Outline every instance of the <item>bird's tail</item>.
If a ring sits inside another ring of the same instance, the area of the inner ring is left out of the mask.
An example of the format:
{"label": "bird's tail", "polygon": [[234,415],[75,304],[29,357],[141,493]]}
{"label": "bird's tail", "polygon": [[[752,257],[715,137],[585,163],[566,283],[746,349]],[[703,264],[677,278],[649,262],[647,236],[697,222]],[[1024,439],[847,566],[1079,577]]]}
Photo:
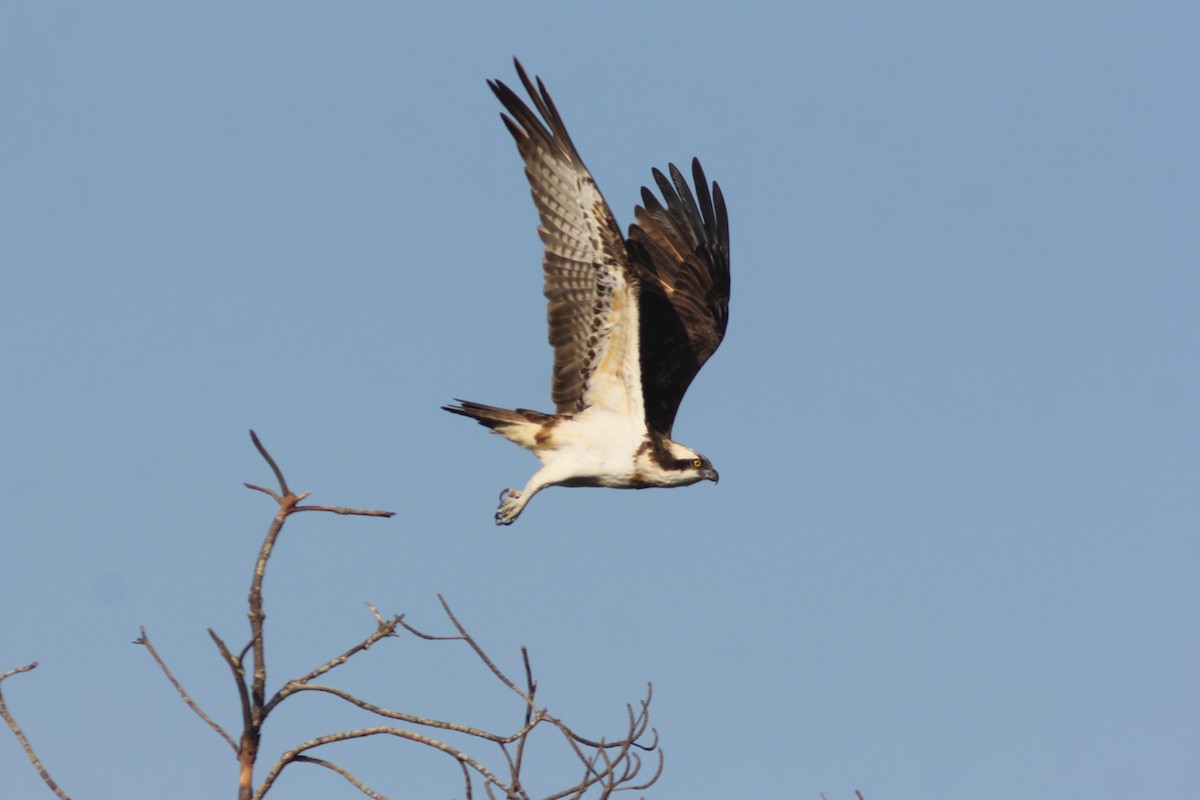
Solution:
{"label": "bird's tail", "polygon": [[448,405],[441,407],[446,411],[473,419],[484,426],[525,448],[532,450],[536,449],[538,433],[554,425],[560,418],[528,409],[512,410],[456,399],[458,405]]}

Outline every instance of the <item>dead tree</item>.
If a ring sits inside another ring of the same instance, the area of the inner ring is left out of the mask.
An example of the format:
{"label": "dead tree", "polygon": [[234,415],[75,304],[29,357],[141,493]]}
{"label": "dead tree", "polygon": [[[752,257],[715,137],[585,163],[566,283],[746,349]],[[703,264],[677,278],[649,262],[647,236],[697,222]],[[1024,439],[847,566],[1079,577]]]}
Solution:
{"label": "dead tree", "polygon": [[[333,770],[368,798],[385,798],[348,769],[318,754],[325,745],[375,736],[388,736],[438,751],[455,760],[461,768],[465,798],[472,800],[476,786],[481,786],[489,799],[531,800],[522,772],[531,733],[540,726],[556,729],[564,745],[564,755],[578,762],[579,781],[545,795],[545,800],[607,798],[616,792],[643,790],[657,781],[664,765],[656,731],[649,727],[650,686],[637,707],[626,705],[627,722],[619,737],[614,740],[585,738],[534,700],[537,688],[525,647],[520,648],[525,672],[520,685],[500,670],[458,619],[440,594],[438,598],[455,634],[433,635],[417,630],[400,615],[385,618],[374,606],[367,605],[375,619],[375,630],[351,648],[300,677],[290,679],[268,694],[263,601],[263,583],[268,560],[289,516],[306,510],[356,516],[391,517],[393,512],[304,504],[309,492],[292,493],[277,464],[252,430],[253,443],[274,474],[279,490],[246,483],[247,488],[269,495],[279,506],[259,551],[248,596],[250,639],[235,653],[212,628],[207,631],[232,675],[241,707],[241,732],[236,737],[204,711],[177,680],[142,628],[135,643],[144,646],[188,707],[231,746],[238,763],[238,800],[264,799],[284,770],[295,764],[311,764]],[[423,717],[374,705],[348,692],[316,681],[384,639],[398,637],[400,630],[426,641],[462,641],[504,687],[520,698],[524,713],[510,732],[496,733],[453,722]],[[278,757],[256,785],[255,768],[260,762],[260,742],[264,726],[271,713],[288,698],[304,692],[320,692],[339,699],[380,720],[377,724],[352,730],[329,732],[296,744]],[[0,695],[0,710],[48,786],[64,798],[8,713]],[[448,734],[491,751],[490,758],[449,743]],[[653,753],[654,770],[643,776],[644,753]],[[6,673],[0,680],[34,665]]]}

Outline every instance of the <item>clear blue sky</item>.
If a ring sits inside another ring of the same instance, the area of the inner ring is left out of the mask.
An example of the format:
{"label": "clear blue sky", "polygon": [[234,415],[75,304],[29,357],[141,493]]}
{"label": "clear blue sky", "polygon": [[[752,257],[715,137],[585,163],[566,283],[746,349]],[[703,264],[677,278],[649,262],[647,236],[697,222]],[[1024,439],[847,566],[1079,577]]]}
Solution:
{"label": "clear blue sky", "polygon": [[[306,515],[291,524],[267,576],[272,682],[302,674],[370,631],[364,600],[431,630],[445,630],[434,596],[441,591],[505,669],[519,671],[518,645],[530,647],[544,703],[588,733],[612,735],[649,680],[668,766],[652,797],[916,798],[1200,797],[1200,371],[1200,13],[1194,3],[657,3],[331,4],[10,3],[0,15],[0,367],[0,501],[3,505],[0,670],[38,660],[39,670],[5,682],[4,695],[58,780],[77,798],[231,797],[236,770],[228,747],[184,708],[134,639],[140,624],[211,713],[235,727],[233,686],[204,629],[240,641],[252,560],[274,507],[240,483],[270,481],[245,432],[256,427],[295,485],[325,503],[397,509],[392,522]],[[511,79],[514,53],[546,80],[580,149],[623,226],[652,167],[699,157],[724,189],[731,213],[734,293],[729,337],[688,394],[674,432],[713,460],[722,482],[669,491],[548,490],[507,530],[490,522],[500,488],[523,485],[536,461],[438,406],[454,397],[550,410],[536,219],[517,155],[484,79]],[[401,638],[371,651],[338,680],[382,706],[512,728],[521,712],[467,655]],[[389,797],[463,797],[454,763],[391,741],[338,750],[336,755]],[[372,724],[318,698],[301,698],[271,721],[264,747],[274,753],[321,733]],[[9,734],[0,730],[0,795],[48,797]],[[296,765],[276,790],[297,799],[357,796],[333,773]]]}

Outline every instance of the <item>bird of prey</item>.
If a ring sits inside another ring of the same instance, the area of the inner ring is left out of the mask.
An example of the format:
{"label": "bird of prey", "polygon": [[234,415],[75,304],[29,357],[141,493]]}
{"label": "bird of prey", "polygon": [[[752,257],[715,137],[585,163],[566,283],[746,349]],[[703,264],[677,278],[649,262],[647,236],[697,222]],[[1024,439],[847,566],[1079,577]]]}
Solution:
{"label": "bird of prey", "polygon": [[532,82],[518,61],[514,61],[519,78],[533,105],[533,109],[500,80],[487,82],[508,113],[500,115],[517,144],[540,218],[539,233],[544,245],[544,294],[548,301],[549,340],[554,352],[552,397],[557,413],[549,414],[520,408],[512,410],[461,400],[443,409],[476,421],[535,454],[542,464],[521,490],[504,489],[494,521],[500,525],[511,525],[536,493],[549,486],[634,488],[683,486],[719,477],[708,458],[671,438],[676,412],[694,377],[720,344],[727,328],[730,289],[728,216],[721,190],[714,181],[711,190],[698,160],[691,161],[695,194],[679,169],[669,164],[669,178],[657,169],[651,171],[663,201],[645,187],[626,238],[574,145],[540,77]]}

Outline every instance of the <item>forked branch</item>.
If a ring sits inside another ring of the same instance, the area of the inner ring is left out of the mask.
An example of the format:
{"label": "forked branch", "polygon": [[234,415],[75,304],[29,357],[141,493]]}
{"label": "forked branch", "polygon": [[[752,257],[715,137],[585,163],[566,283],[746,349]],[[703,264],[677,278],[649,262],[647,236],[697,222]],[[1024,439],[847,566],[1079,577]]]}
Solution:
{"label": "forked branch", "polygon": [[[290,693],[291,682],[268,701],[266,688],[267,676],[264,631],[263,586],[267,564],[288,517],[299,511],[322,511],[342,515],[389,517],[395,512],[357,509],[339,506],[300,505],[309,496],[308,492],[295,493],[290,489],[281,469],[254,431],[249,431],[253,444],[271,470],[278,486],[278,491],[246,482],[248,488],[269,495],[279,506],[259,549],[248,595],[249,642],[235,655],[216,632],[209,628],[209,634],[234,678],[242,711],[242,733],[237,741],[201,709],[182,687],[150,643],[144,629],[136,643],[146,646],[161,669],[189,707],[230,744],[237,754],[239,765],[239,799],[248,800],[254,796],[253,778],[262,728],[270,711]],[[385,621],[374,610],[379,624],[376,633],[306,677],[306,681],[326,672],[385,636],[392,635],[399,620]],[[248,654],[252,660],[252,667],[248,672],[245,661]]]}
{"label": "forked branch", "polygon": [[144,626],[140,628],[140,637],[133,643],[144,646],[188,707],[225,740],[236,753],[238,748],[237,744],[229,734],[205,712],[198,705],[175,677],[151,643]]}
{"label": "forked branch", "polygon": [[[0,691],[0,714],[21,745],[27,757],[46,785],[62,800],[69,800],[68,796],[54,781],[42,763],[17,722],[8,709],[3,697],[2,689]],[[0,683],[12,676],[17,674],[31,671],[38,666],[36,661],[24,666],[12,669],[0,675]]]}
{"label": "forked branch", "polygon": [[[603,799],[615,792],[645,789],[658,780],[663,764],[657,733],[649,727],[650,688],[636,709],[628,705],[625,731],[615,740],[585,738],[534,701],[537,689],[527,650],[521,648],[524,677],[520,685],[503,672],[467,630],[441,595],[437,596],[455,633],[448,635],[428,634],[410,625],[401,614],[385,618],[374,606],[367,605],[375,621],[375,629],[348,649],[301,676],[287,681],[272,694],[267,693],[263,590],[266,568],[289,515],[303,511],[321,511],[342,515],[390,517],[394,512],[302,504],[309,494],[292,492],[279,466],[252,430],[252,443],[273,472],[278,490],[248,483],[246,487],[270,496],[278,507],[258,552],[248,595],[249,641],[236,653],[210,628],[210,635],[235,682],[242,713],[241,735],[237,739],[206,714],[181,686],[142,630],[137,643],[145,646],[186,704],[236,751],[239,764],[239,799],[263,799],[291,764],[311,764],[332,770],[369,798],[384,798],[344,767],[315,753],[327,745],[375,736],[389,736],[434,750],[455,759],[462,771],[466,800],[474,798],[474,782],[478,780],[489,798],[530,800],[522,773],[530,734],[542,724],[556,728],[583,770],[578,783],[546,795],[547,800],[568,797],[582,799],[595,789]],[[396,637],[401,629],[424,641],[462,641],[494,677],[521,700],[521,713],[515,728],[502,733],[384,708],[336,687],[314,683],[384,639]],[[283,753],[256,787],[253,778],[263,726],[274,708],[292,696],[314,692],[333,697],[388,722],[377,726],[334,732],[308,739]],[[642,781],[644,752],[657,753],[657,769]],[[487,759],[467,749],[473,742],[491,753]]]}
{"label": "forked branch", "polygon": [[[526,649],[521,648],[525,688],[520,687],[496,665],[454,613],[443,597],[439,596],[443,609],[458,635],[436,636],[416,629],[397,616],[398,625],[424,641],[463,641],[499,682],[523,699],[524,723],[513,733],[501,734],[451,722],[426,718],[376,706],[340,689],[299,680],[289,683],[292,692],[314,691],[330,695],[377,716],[431,731],[427,733],[390,726],[384,726],[331,734],[305,742],[284,755],[273,768],[265,784],[267,789],[290,763],[301,761],[300,755],[330,743],[367,736],[390,735],[434,749],[455,759],[462,769],[466,797],[473,797],[474,781],[480,779],[488,797],[502,797],[508,800],[529,800],[522,773],[525,752],[532,730],[545,723],[557,729],[584,770],[578,783],[547,795],[547,800],[570,797],[582,798],[595,787],[601,799],[619,791],[638,791],[653,785],[661,774],[663,763],[657,732],[648,727],[652,686],[636,709],[627,705],[627,726],[620,738],[594,740],[576,733],[571,727],[534,702],[537,686]],[[504,760],[505,778],[496,770],[487,767],[481,758],[432,734],[436,730],[460,734],[498,748]],[[652,774],[639,782],[643,769],[642,752],[656,752],[658,762]],[[643,741],[649,730],[650,741]],[[515,744],[515,755],[508,749]]]}

